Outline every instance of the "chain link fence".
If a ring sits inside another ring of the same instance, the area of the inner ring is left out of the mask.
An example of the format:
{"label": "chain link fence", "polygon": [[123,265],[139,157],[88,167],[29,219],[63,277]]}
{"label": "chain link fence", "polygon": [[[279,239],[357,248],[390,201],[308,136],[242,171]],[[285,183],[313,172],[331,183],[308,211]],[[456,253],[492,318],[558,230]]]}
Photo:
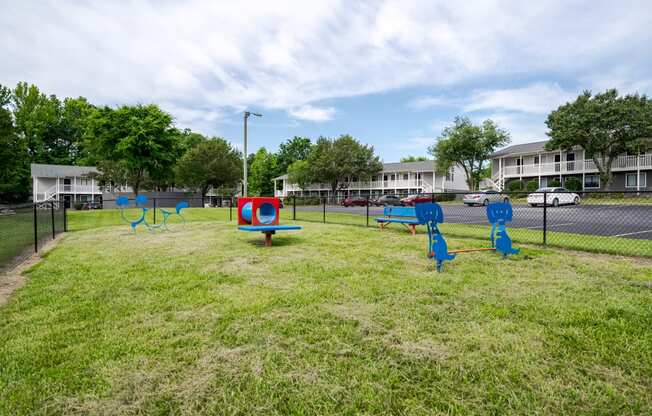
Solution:
{"label": "chain link fence", "polygon": [[[299,221],[311,221],[373,227],[378,225],[376,219],[384,216],[386,206],[413,206],[417,203],[433,201],[440,203],[444,211],[445,223],[440,227],[443,233],[450,236],[488,239],[490,227],[484,207],[491,202],[510,201],[513,209],[513,221],[508,224],[510,235],[516,243],[527,243],[589,251],[638,256],[652,257],[652,191],[627,191],[621,192],[596,191],[570,192],[548,188],[541,192],[497,192],[493,191],[472,193],[452,192],[412,195],[386,194],[378,196],[352,194],[345,198],[332,198],[321,196],[291,196],[285,198],[286,211],[283,218]],[[401,224],[394,224],[393,228],[399,228]]]}
{"label": "chain link fence", "polygon": [[44,244],[66,230],[67,224],[66,208],[64,204],[57,201],[47,201],[47,202],[2,206],[0,210],[0,271],[7,271],[34,253],[40,250]]}

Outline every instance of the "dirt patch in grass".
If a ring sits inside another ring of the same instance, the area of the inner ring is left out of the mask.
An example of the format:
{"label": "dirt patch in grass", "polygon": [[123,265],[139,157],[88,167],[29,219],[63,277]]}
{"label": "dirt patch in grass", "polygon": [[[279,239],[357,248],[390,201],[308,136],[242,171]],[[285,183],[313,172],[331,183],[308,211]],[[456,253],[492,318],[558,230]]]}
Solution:
{"label": "dirt patch in grass", "polygon": [[39,252],[34,254],[10,270],[0,274],[0,308],[9,301],[11,295],[25,284],[28,278],[23,273],[33,267],[48,253],[54,248],[63,237],[60,233],[54,240],[51,240],[44,245]]}

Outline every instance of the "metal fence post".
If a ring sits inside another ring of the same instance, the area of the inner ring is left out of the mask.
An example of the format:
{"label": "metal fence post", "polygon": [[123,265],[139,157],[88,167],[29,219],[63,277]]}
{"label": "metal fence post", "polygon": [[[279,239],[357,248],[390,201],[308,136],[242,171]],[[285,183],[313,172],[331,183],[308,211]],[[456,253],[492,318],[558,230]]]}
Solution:
{"label": "metal fence post", "polygon": [[366,204],[366,227],[369,227],[369,209],[370,201],[370,197],[368,194]]}
{"label": "metal fence post", "polygon": [[296,220],[296,198],[297,198],[296,194],[293,194],[292,198],[293,200],[293,220]]}
{"label": "metal fence post", "polygon": [[51,204],[51,216],[52,234],[52,238],[55,239],[56,235],[55,225],[54,208],[54,201],[52,199],[50,206]]}
{"label": "metal fence post", "polygon": [[153,223],[156,224],[156,217],[157,199],[155,198],[153,198]]}
{"label": "metal fence post", "polygon": [[63,214],[64,230],[62,231],[66,232],[68,231],[67,214],[67,207],[64,200],[63,210]]}
{"label": "metal fence post", "polygon": [[326,223],[326,199],[328,198],[324,198],[323,207],[323,223]]}
{"label": "metal fence post", "polygon": [[547,245],[547,194],[544,190],[543,196],[544,200],[543,207],[543,245]]}
{"label": "metal fence post", "polygon": [[37,206],[35,202],[33,205],[33,221],[34,241],[34,251],[38,253],[38,235],[37,226],[38,228],[37,221],[38,223],[37,216]]}

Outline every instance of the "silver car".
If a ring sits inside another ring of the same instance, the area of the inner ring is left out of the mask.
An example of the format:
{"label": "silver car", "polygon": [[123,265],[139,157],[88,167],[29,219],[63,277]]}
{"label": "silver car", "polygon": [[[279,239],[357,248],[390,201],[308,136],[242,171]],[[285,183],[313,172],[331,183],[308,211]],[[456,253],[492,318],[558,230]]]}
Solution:
{"label": "silver car", "polygon": [[463,199],[463,203],[469,206],[473,206],[477,205],[484,206],[488,205],[491,202],[509,202],[509,197],[497,191],[493,190],[484,190],[464,195]]}

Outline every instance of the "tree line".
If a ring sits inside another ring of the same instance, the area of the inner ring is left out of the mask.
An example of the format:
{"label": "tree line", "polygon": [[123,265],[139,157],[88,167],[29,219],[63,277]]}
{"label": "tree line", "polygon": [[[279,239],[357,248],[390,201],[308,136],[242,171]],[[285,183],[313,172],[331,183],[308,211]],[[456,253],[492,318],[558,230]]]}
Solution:
{"label": "tree line", "polygon": [[[30,163],[90,166],[96,166],[101,173],[96,178],[100,186],[110,191],[121,191],[128,185],[136,194],[144,190],[164,191],[174,187],[182,187],[206,194],[211,188],[225,194],[237,193],[242,179],[243,154],[222,137],[208,137],[193,131],[176,127],[172,116],[154,104],[123,105],[116,107],[94,105],[84,97],[60,99],[54,95],[47,95],[36,86],[22,82],[11,89],[0,84],[0,204],[27,201],[31,194]],[[252,195],[273,195],[275,178],[286,173],[293,164],[295,172],[304,163],[314,166],[308,170],[311,180],[330,183],[334,190],[341,186],[348,177],[367,177],[379,172],[382,166],[372,147],[363,145],[351,136],[343,135],[337,138],[319,137],[314,144],[309,138],[295,137],[284,142],[274,154],[263,147],[247,157],[249,172],[249,190]]]}

